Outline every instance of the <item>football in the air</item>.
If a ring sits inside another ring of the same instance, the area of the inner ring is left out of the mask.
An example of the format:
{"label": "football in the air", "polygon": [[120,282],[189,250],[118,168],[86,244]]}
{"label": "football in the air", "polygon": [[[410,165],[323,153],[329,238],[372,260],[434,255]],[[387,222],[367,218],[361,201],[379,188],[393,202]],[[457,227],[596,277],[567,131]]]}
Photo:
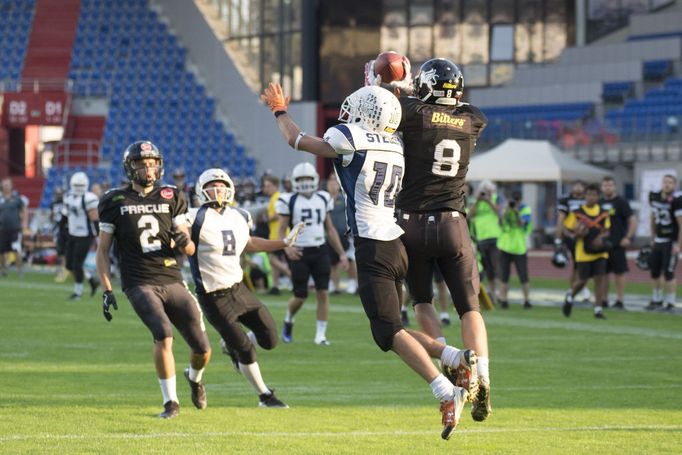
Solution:
{"label": "football in the air", "polygon": [[379,54],[375,60],[374,65],[374,71],[375,75],[380,75],[382,82],[389,83],[389,82],[402,80],[405,76],[406,70],[404,62],[404,56],[394,51],[387,51]]}

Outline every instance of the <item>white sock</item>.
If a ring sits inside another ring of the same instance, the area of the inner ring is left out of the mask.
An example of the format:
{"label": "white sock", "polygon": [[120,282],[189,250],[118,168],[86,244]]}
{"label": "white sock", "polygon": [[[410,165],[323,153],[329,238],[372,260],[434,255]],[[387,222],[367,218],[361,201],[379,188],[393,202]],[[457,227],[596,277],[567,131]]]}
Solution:
{"label": "white sock", "polygon": [[660,289],[654,288],[652,294],[652,300],[655,302],[661,302],[662,300],[662,290]]}
{"label": "white sock", "polygon": [[174,401],[179,404],[179,401],[176,390],[176,376],[172,376],[172,377],[165,379],[158,378],[163,397],[163,404],[169,401]]}
{"label": "white sock", "polygon": [[89,270],[84,270],[84,278],[88,280],[90,280],[92,277],[92,275]]}
{"label": "white sock", "polygon": [[316,327],[316,334],[315,339],[316,341],[324,339],[326,339],[326,335],[327,323],[329,322],[325,321],[317,320]]}
{"label": "white sock", "polygon": [[246,333],[247,336],[254,346],[259,346],[254,332],[252,331],[250,331]]}
{"label": "white sock", "polygon": [[261,375],[258,363],[255,362],[250,364],[244,365],[246,364],[239,363],[239,368],[241,372],[244,376],[257,392],[259,394],[264,394],[269,392],[269,388],[265,384]]}
{"label": "white sock", "polygon": [[292,323],[294,322],[294,318],[289,310],[288,309],[285,315],[284,322],[291,323]]}
{"label": "white sock", "polygon": [[444,336],[440,336],[441,337],[437,337],[435,340],[445,345],[447,345],[446,338]]}
{"label": "white sock", "polygon": [[430,383],[431,390],[436,399],[442,401],[451,400],[454,396],[455,389],[453,384],[441,373]]}
{"label": "white sock", "polygon": [[460,350],[448,345],[444,349],[441,355],[441,360],[444,365],[451,367],[456,367],[459,363],[459,358],[458,353],[459,355]]}
{"label": "white sock", "polygon": [[74,293],[78,295],[81,295],[83,290],[83,283],[75,283],[74,286]]}
{"label": "white sock", "polygon": [[675,305],[676,298],[676,294],[674,293],[668,293],[666,297],[666,303],[670,304]]}
{"label": "white sock", "polygon": [[477,359],[477,373],[480,381],[485,383],[489,385],[490,384],[489,371],[489,357],[483,357],[479,356]]}
{"label": "white sock", "polygon": [[205,368],[202,368],[198,370],[194,369],[190,364],[189,369],[189,379],[193,381],[194,382],[201,382]]}
{"label": "white sock", "polygon": [[440,319],[449,319],[449,314],[446,312],[441,312],[440,315]]}

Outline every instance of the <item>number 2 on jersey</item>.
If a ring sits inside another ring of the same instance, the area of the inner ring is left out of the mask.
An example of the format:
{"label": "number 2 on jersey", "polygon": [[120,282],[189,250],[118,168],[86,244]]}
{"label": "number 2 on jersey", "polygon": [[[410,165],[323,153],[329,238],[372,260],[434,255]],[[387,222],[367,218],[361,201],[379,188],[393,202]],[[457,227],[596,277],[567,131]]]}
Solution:
{"label": "number 2 on jersey", "polygon": [[142,215],[138,221],[137,226],[142,229],[139,240],[143,253],[147,253],[160,250],[162,246],[160,240],[155,237],[159,232],[159,223],[157,218],[152,215]]}
{"label": "number 2 on jersey", "polygon": [[432,168],[432,172],[437,175],[451,177],[455,177],[459,169],[459,160],[461,156],[461,149],[458,143],[452,139],[443,139],[435,146],[434,153],[434,162]]}

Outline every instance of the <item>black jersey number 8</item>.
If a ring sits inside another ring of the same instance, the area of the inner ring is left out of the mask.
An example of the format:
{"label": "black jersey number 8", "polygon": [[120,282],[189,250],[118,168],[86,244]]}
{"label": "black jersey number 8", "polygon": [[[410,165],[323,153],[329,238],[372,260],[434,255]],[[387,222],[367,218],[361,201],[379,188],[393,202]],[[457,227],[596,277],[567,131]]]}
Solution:
{"label": "black jersey number 8", "polygon": [[437,175],[451,177],[455,177],[459,169],[459,161],[461,154],[461,149],[459,145],[455,140],[449,139],[443,139],[434,147],[434,162],[432,168],[432,172]]}

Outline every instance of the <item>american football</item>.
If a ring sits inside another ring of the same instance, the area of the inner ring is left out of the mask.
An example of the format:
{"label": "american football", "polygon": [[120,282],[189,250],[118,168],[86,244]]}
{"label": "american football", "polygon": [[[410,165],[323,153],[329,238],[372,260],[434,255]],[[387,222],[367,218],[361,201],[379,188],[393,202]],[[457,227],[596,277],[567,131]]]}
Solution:
{"label": "american football", "polygon": [[393,81],[402,80],[405,76],[404,56],[394,51],[387,51],[379,54],[375,60],[374,67],[374,71],[375,75],[381,75],[382,81],[387,83]]}

